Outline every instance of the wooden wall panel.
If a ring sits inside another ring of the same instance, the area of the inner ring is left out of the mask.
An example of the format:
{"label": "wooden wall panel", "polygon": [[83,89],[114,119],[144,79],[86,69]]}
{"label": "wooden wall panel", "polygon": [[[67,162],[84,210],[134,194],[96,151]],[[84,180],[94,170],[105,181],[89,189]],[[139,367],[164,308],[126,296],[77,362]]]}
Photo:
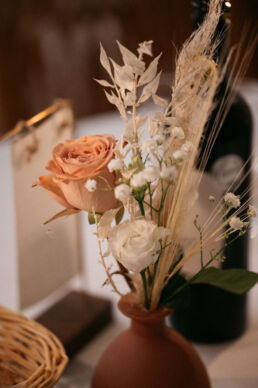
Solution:
{"label": "wooden wall panel", "polygon": [[[102,89],[96,85],[92,78],[101,78],[104,74],[99,65],[98,57],[99,51],[98,43],[101,41],[110,55],[117,59],[119,55],[114,43],[117,38],[130,48],[135,49],[138,41],[155,39],[155,53],[162,51],[164,54],[160,65],[167,71],[173,69],[177,47],[181,45],[191,31],[191,0],[80,0],[5,0],[0,3],[0,52],[1,56],[0,67],[0,133],[9,129],[19,120],[28,118],[52,103],[56,97],[71,98],[77,117],[101,112],[113,108],[106,102]],[[235,43],[241,36],[241,29],[245,22],[254,25],[257,21],[257,0],[232,0],[233,18],[232,38]],[[256,53],[250,67],[248,75],[257,77],[258,58]]]}

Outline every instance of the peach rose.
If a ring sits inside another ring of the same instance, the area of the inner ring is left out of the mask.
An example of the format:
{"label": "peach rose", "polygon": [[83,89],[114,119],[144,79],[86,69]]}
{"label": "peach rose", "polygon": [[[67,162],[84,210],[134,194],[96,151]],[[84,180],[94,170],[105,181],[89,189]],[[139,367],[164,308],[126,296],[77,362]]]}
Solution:
{"label": "peach rose", "polygon": [[[95,211],[101,213],[117,206],[117,201],[114,195],[114,189],[117,178],[115,173],[110,173],[107,167],[109,162],[114,156],[115,138],[110,135],[95,135],[91,136],[86,136],[73,140],[68,140],[59,144],[54,148],[52,153],[53,159],[47,163],[46,167],[52,174],[41,176],[36,184],[46,189],[56,201],[67,208],[74,208],[89,211]],[[96,182],[96,191],[90,192],[85,186],[88,179],[94,179]]]}

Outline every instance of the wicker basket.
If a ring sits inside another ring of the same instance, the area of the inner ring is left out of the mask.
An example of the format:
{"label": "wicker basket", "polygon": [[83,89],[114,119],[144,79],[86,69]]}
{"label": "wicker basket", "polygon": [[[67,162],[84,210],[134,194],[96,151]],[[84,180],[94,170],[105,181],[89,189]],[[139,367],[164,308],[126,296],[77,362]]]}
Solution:
{"label": "wicker basket", "polygon": [[49,331],[41,325],[9,310],[0,305],[0,387],[5,387],[10,386],[15,387],[38,388],[51,388],[56,384],[66,365],[68,360],[63,347],[57,338]]}

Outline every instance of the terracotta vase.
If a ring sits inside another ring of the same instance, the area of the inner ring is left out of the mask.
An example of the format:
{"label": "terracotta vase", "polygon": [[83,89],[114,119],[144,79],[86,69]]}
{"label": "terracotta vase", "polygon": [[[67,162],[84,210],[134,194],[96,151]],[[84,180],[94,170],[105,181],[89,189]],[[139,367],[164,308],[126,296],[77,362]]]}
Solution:
{"label": "terracotta vase", "polygon": [[205,367],[194,349],[188,341],[175,331],[165,325],[165,316],[172,311],[162,308],[151,313],[145,312],[134,305],[131,300],[131,296],[128,295],[120,299],[118,306],[121,312],[132,320],[130,328],[119,335],[111,344],[103,354],[95,370],[92,382],[92,388],[210,388],[210,382]]}

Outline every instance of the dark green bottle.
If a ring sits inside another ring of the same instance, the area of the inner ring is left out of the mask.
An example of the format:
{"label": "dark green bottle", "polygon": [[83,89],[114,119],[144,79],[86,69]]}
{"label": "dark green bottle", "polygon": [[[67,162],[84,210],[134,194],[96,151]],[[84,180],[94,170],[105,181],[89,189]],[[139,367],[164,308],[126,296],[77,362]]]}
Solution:
{"label": "dark green bottle", "polygon": [[[208,285],[191,285],[191,299],[188,307],[179,309],[172,314],[171,319],[173,326],[187,338],[197,342],[220,342],[236,338],[244,332],[246,325],[246,295],[236,295]],[[240,95],[236,94],[224,121],[204,171],[211,175],[223,189],[225,193],[235,177],[249,158],[251,153],[252,135],[252,117],[248,106]],[[226,248],[223,252],[227,259],[221,264],[223,268],[246,268],[248,255],[248,232]],[[223,13],[218,25],[216,33],[222,39],[215,55],[216,59],[222,60],[225,53],[229,48],[229,40],[231,17],[230,13],[231,7],[230,1],[224,1],[223,8]],[[227,73],[215,97],[216,106],[207,125],[201,154],[204,150],[222,99],[225,94],[228,81]],[[193,20],[194,28],[201,24],[208,8],[209,0],[194,0],[193,4]],[[241,195],[250,185],[250,175],[248,175],[234,194]],[[246,165],[244,170],[239,179],[250,169],[250,160]],[[249,191],[241,201],[247,200],[250,195]]]}

